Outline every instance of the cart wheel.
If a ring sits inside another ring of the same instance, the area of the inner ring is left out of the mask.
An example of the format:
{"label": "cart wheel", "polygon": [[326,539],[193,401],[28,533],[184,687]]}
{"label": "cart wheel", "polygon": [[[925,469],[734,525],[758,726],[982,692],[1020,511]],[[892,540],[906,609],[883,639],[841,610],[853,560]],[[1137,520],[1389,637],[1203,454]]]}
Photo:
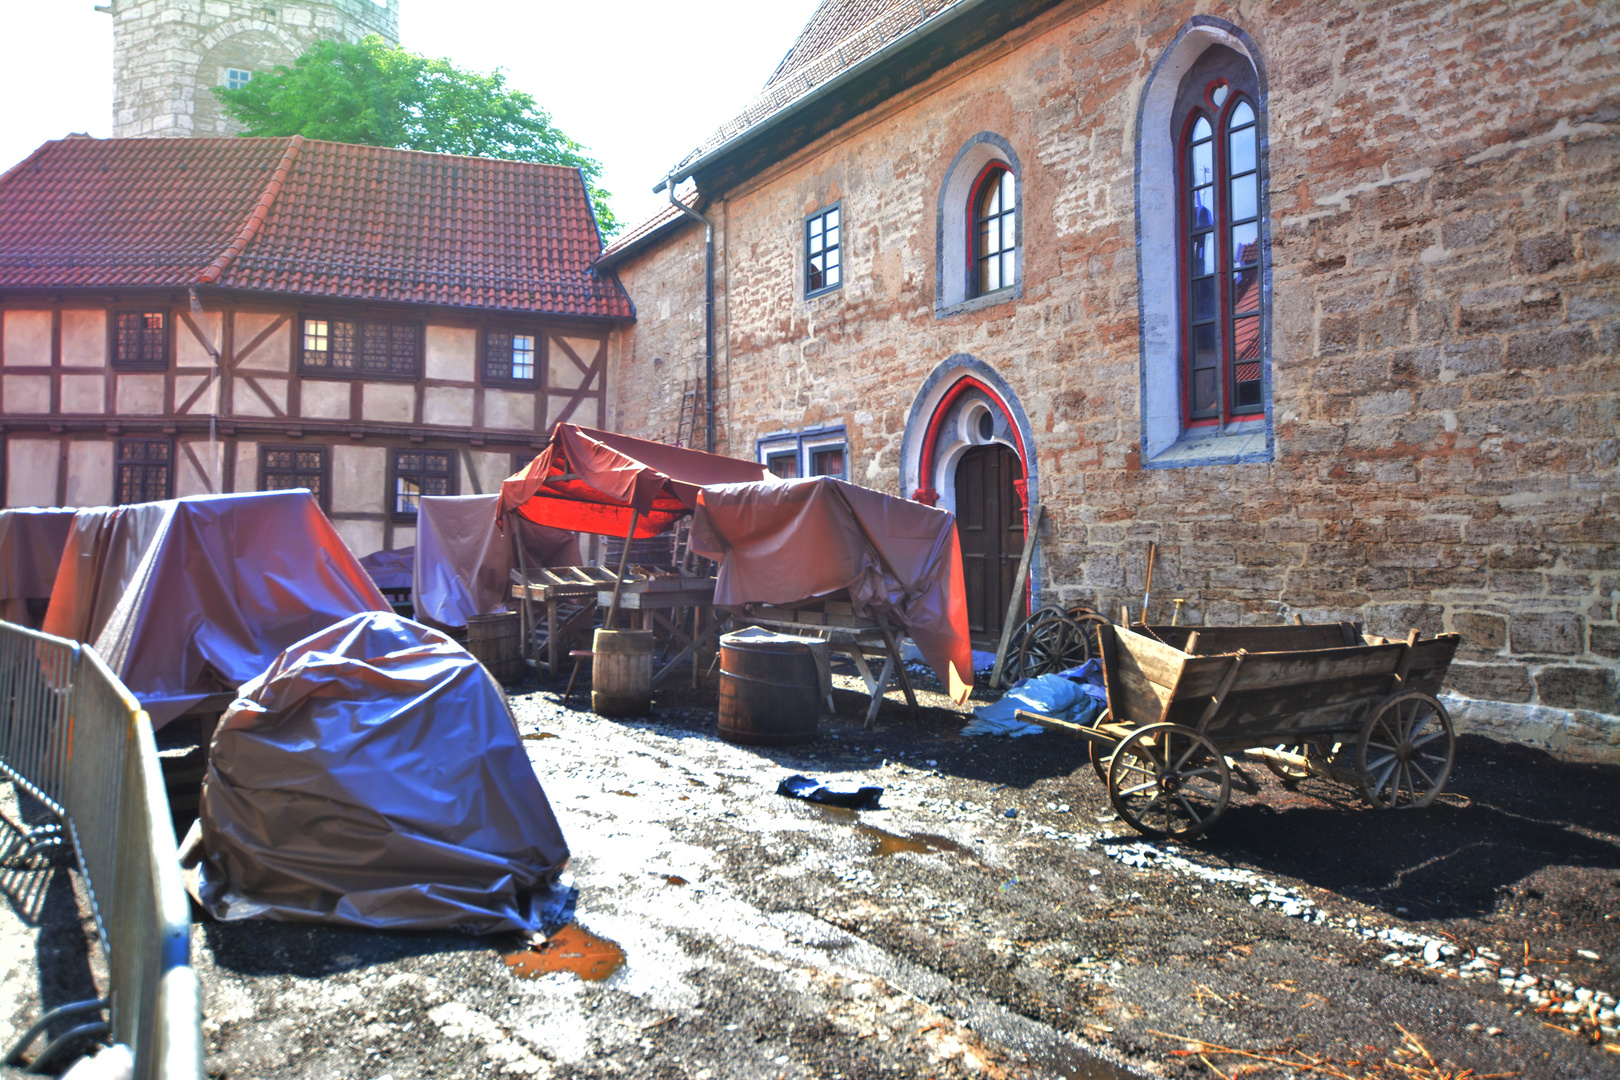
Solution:
{"label": "cart wheel", "polygon": [[1060,613],[1054,613],[1030,622],[1020,644],[1019,674],[1021,678],[1061,672],[1085,663],[1091,656],[1091,648],[1086,636],[1078,624]]}
{"label": "cart wheel", "polygon": [[1149,836],[1188,840],[1207,831],[1225,810],[1230,797],[1230,772],[1222,755],[1211,740],[1194,730],[1173,724],[1156,724],[1137,729],[1121,742],[1110,763],[1108,784],[1110,799],[1116,810],[1135,830]]}
{"label": "cart wheel", "polygon": [[[1108,766],[1113,763],[1113,753],[1120,743],[1094,743],[1087,740],[1085,751],[1092,761],[1092,770],[1103,783],[1103,787],[1108,787]],[[1092,724],[1110,724],[1113,720],[1113,714],[1107,709],[1103,709],[1102,716],[1097,717]]]}
{"label": "cart wheel", "polygon": [[1443,705],[1430,695],[1415,690],[1395,694],[1380,704],[1361,730],[1356,749],[1356,770],[1360,774],[1363,796],[1378,809],[1399,809],[1428,806],[1444,787],[1454,762],[1455,736],[1452,721]]}

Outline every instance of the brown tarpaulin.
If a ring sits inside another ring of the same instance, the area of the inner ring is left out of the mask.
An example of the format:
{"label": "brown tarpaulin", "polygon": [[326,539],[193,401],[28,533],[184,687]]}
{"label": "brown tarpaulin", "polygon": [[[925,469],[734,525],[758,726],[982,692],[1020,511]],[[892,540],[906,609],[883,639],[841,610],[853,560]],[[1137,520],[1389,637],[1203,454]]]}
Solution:
{"label": "brown tarpaulin", "polygon": [[389,613],[359,614],[296,643],[244,688],[214,735],[199,811],[204,852],[199,877],[200,899],[216,918],[318,921],[386,929],[460,929],[480,932],[541,930],[537,908],[569,853],[502,693],[475,659],[446,635]]}
{"label": "brown tarpaulin", "polygon": [[733,607],[747,603],[791,604],[847,590],[858,615],[881,614],[909,634],[952,698],[960,704],[972,689],[973,671],[960,549],[953,514],[827,477],[803,480],[707,487],[701,492],[692,526],[692,550],[721,562],[714,603]]}
{"label": "brown tarpaulin", "polygon": [[[420,498],[412,581],[412,600],[416,618],[436,627],[463,627],[470,617],[490,614],[507,609],[512,589],[509,574],[516,564],[512,538],[498,531],[496,513],[499,495],[428,497]],[[577,534],[540,525],[519,517],[516,532],[524,547],[524,562],[527,567],[576,566],[580,564]]]}
{"label": "brown tarpaulin", "polygon": [[232,689],[259,674],[286,647],[353,614],[390,608],[307,491],[281,491],[191,498],[79,512],[63,556],[45,622],[45,631],[91,644],[142,703],[158,728],[209,694]]}
{"label": "brown tarpaulin", "polygon": [[67,539],[77,511],[67,508],[24,508],[0,511],[0,618],[38,630],[43,614],[43,609],[51,594]]}
{"label": "brown tarpaulin", "polygon": [[526,468],[503,481],[498,516],[515,511],[531,522],[565,530],[623,537],[629,529],[633,511],[638,513],[635,537],[655,537],[695,507],[699,489],[706,485],[757,482],[767,475],[763,465],[570,424],[557,424],[549,444]]}

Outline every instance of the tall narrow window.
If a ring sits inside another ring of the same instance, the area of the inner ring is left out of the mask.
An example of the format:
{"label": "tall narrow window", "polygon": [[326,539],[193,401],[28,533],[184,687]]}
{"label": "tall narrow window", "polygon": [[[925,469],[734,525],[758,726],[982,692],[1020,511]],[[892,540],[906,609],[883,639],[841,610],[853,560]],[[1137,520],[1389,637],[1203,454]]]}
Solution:
{"label": "tall narrow window", "polygon": [[171,498],[173,443],[166,439],[125,438],[117,441],[116,487],[118,504],[126,504],[159,501]]}
{"label": "tall narrow window", "polygon": [[975,188],[973,207],[974,230],[972,247],[973,269],[976,294],[983,295],[1011,286],[1016,279],[1017,216],[1015,179],[1010,171],[999,165],[991,165],[982,173]]}
{"label": "tall narrow window", "polygon": [[842,281],[841,208],[834,206],[806,219],[806,296],[837,288]]}
{"label": "tall narrow window", "polygon": [[1224,78],[1208,82],[1188,115],[1182,160],[1185,332],[1183,347],[1187,417],[1190,422],[1215,422],[1263,413],[1261,348],[1263,319],[1260,236],[1260,190],[1256,113],[1248,96],[1234,91]]}

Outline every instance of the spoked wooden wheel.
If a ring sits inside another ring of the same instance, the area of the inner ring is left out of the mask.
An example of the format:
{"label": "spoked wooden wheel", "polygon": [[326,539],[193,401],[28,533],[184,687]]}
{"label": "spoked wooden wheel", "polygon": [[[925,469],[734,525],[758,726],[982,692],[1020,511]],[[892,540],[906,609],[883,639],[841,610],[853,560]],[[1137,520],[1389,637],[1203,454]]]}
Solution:
{"label": "spoked wooden wheel", "polygon": [[1023,644],[1033,626],[1050,617],[1063,615],[1063,610],[1052,605],[1037,610],[1019,624],[1009,637],[1006,657],[1003,667],[1001,685],[1010,687],[1028,676],[1022,671],[1023,657]]}
{"label": "spoked wooden wheel", "polygon": [[1230,772],[1223,756],[1208,738],[1189,728],[1171,724],[1153,724],[1137,730],[1121,742],[1111,761],[1108,783],[1111,802],[1123,819],[1139,832],[1149,836],[1186,840],[1204,833],[1220,817],[1230,800]]}
{"label": "spoked wooden wheel", "polygon": [[1079,625],[1061,613],[1055,613],[1030,621],[1020,643],[1019,662],[1019,677],[1025,679],[1045,674],[1058,673],[1083,664],[1091,655],[1090,643]]}
{"label": "spoked wooden wheel", "polygon": [[[1117,745],[1088,740],[1088,754],[1091,765],[1098,779],[1106,788],[1109,781],[1109,772],[1114,751]],[[1098,725],[1111,722],[1113,715],[1106,709],[1092,722]]]}
{"label": "spoked wooden wheel", "polygon": [[1443,705],[1432,696],[1414,690],[1394,694],[1379,705],[1361,730],[1356,749],[1356,765],[1364,797],[1377,809],[1402,809],[1428,806],[1444,787],[1454,762],[1455,736],[1452,721]]}

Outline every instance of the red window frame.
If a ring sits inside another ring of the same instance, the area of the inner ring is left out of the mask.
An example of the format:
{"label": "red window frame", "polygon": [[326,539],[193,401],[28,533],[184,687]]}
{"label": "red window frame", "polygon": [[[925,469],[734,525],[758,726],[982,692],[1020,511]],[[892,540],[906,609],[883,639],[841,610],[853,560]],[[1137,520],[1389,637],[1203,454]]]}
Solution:
{"label": "red window frame", "polygon": [[[1198,105],[1186,117],[1177,145],[1178,290],[1181,309],[1181,403],[1184,427],[1191,429],[1265,418],[1262,359],[1234,357],[1238,321],[1253,325],[1263,341],[1268,313],[1263,288],[1263,256],[1257,251],[1253,264],[1253,289],[1262,290],[1252,311],[1235,312],[1232,291],[1234,265],[1232,231],[1253,221],[1257,249],[1260,243],[1261,208],[1259,198],[1260,179],[1258,106],[1250,97],[1219,78],[1208,83]],[[1193,290],[1193,233],[1204,229],[1190,221],[1195,183],[1192,173],[1193,135],[1200,118],[1210,123],[1215,213],[1209,231],[1214,243],[1216,385],[1217,403],[1213,414],[1194,415],[1193,361],[1196,329]],[[1252,118],[1237,129],[1253,131],[1255,161],[1239,177],[1254,176],[1255,213],[1234,223],[1232,201],[1231,120],[1240,103],[1247,105]],[[1254,402],[1234,405],[1240,389],[1237,374],[1253,365],[1255,378],[1242,380],[1244,387],[1253,386]],[[1215,103],[1217,91],[1225,89],[1221,102]]]}
{"label": "red window frame", "polygon": [[1000,185],[1002,176],[1013,177],[1014,204],[1010,209],[1005,207],[997,214],[998,219],[1009,214],[1020,215],[1017,178],[1005,162],[997,160],[986,165],[975,180],[970,190],[966,216],[967,240],[965,248],[967,255],[968,295],[972,297],[984,296],[1010,288],[1016,284],[1018,243],[1017,238],[1017,217],[1015,216],[1015,241],[1011,248],[1001,248],[994,254],[998,256],[1010,251],[1012,255],[1013,269],[995,289],[983,289],[979,266],[985,257],[980,244],[981,204],[988,195],[992,183]]}

